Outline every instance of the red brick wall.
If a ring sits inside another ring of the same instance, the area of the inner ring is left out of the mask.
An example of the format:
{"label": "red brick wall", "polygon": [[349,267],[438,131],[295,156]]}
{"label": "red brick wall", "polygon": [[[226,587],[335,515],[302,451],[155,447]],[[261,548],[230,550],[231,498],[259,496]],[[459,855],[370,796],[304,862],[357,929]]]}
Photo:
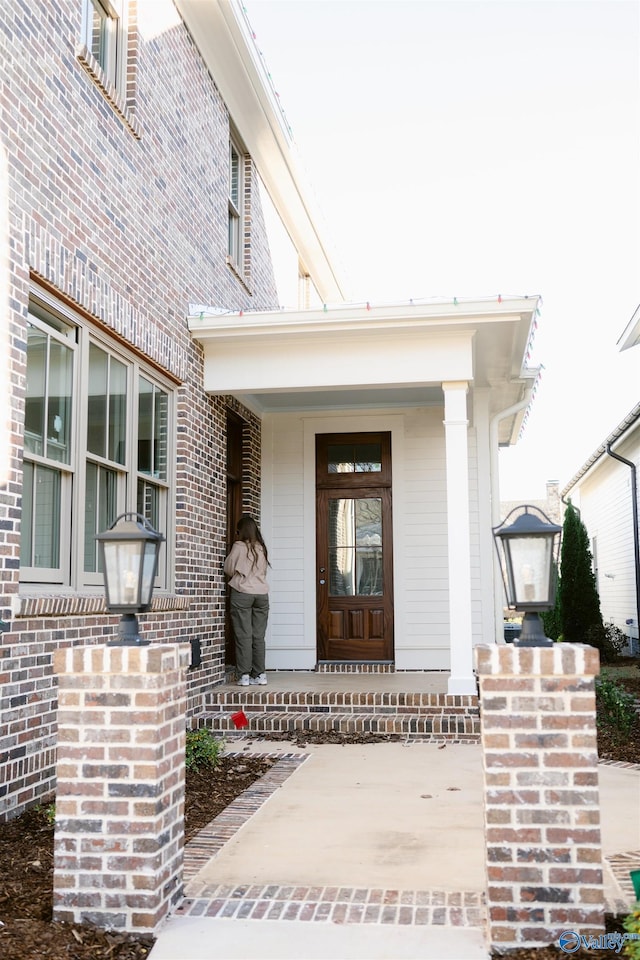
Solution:
{"label": "red brick wall", "polygon": [[[53,652],[62,645],[99,643],[116,630],[117,618],[106,616],[100,603],[57,590],[59,605],[19,583],[26,321],[30,278],[75,308],[89,322],[152,361],[157,368],[177,382],[176,525],[174,578],[166,595],[156,598],[153,611],[141,618],[142,630],[154,641],[202,640],[203,665],[189,674],[189,707],[197,710],[205,687],[224,677],[224,651],[222,562],[225,536],[225,399],[204,395],[202,350],[191,339],[185,319],[190,301],[233,310],[265,309],[278,305],[255,171],[249,160],[251,186],[247,272],[241,279],[227,264],[227,181],[229,118],[226,106],[170,0],[157,0],[176,20],[163,31],[136,30],[130,47],[126,96],[121,99],[99,86],[89,57],[79,55],[81,3],[5,0],[0,31],[2,160],[7,169],[8,208],[0,219],[9,261],[0,265],[7,272],[9,303],[3,305],[2,357],[9,367],[11,435],[9,450],[0,452],[0,764],[0,820],[52,790],[57,690],[51,664]],[[259,421],[251,412],[240,411],[247,423],[247,509],[259,510]]]}

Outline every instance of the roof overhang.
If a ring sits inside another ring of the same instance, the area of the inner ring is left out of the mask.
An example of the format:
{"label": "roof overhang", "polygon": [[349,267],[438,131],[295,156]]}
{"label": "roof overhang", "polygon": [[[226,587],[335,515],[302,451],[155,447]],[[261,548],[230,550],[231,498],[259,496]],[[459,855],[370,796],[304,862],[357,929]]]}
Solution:
{"label": "roof overhang", "polygon": [[640,344],[640,305],[639,305],[617,343],[618,346],[621,351],[636,345]]}
{"label": "roof overhang", "polygon": [[[233,395],[258,413],[288,410],[367,407],[412,406],[442,402],[442,384],[447,381],[467,381],[474,387],[488,390],[491,416],[529,398],[538,370],[525,365],[538,303],[537,296],[447,303],[416,302],[376,306],[344,305],[328,310],[231,313],[192,307],[188,321],[190,332],[204,351],[204,388],[210,394]],[[524,410],[501,423],[500,443],[514,443],[515,426]]]}
{"label": "roof overhang", "polygon": [[237,0],[175,0],[176,6],[225,102],[234,126],[250,154],[275,207],[322,299],[327,302],[344,300],[344,292],[329,250],[319,231],[321,218],[299,160],[293,140],[268,74],[252,37],[246,15]]}

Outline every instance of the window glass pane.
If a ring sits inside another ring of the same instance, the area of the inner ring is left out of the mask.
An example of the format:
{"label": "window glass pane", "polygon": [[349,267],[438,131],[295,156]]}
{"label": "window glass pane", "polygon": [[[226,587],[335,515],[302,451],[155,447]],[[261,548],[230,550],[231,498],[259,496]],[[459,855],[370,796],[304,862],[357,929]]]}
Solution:
{"label": "window glass pane", "polygon": [[70,447],[72,404],[71,400],[73,360],[72,351],[64,345],[52,339],[50,343],[49,356],[49,374],[47,416],[47,446],[46,455],[53,460],[65,463],[70,463]]}
{"label": "window glass pane", "polygon": [[154,476],[162,480],[167,480],[167,454],[168,432],[168,394],[155,387],[154,436]]}
{"label": "window glass pane", "polygon": [[138,480],[137,489],[137,512],[147,519],[154,529],[158,532],[164,532],[164,525],[161,517],[160,502],[161,498],[159,489],[154,485],[142,480]]}
{"label": "window glass pane", "polygon": [[106,12],[98,0],[89,0],[86,11],[87,23],[87,27],[85,41],[92,54],[101,66],[104,66],[105,34]]}
{"label": "window glass pane", "polygon": [[25,450],[40,455],[44,454],[44,438],[47,353],[48,337],[44,332],[28,323],[27,334],[27,370],[26,393],[25,426]]}
{"label": "window glass pane", "polygon": [[98,547],[95,536],[109,528],[116,518],[117,502],[117,476],[116,472],[88,462],[86,468],[85,512],[84,525],[84,572],[100,572]]}
{"label": "window glass pane", "polygon": [[124,464],[126,459],[126,417],[127,395],[127,369],[125,365],[111,357],[109,375],[109,417],[107,458],[117,463]]}
{"label": "window glass pane", "polygon": [[[59,547],[61,478],[57,471],[38,465],[33,465],[28,483],[30,487],[30,501],[23,502],[23,511],[32,513],[22,531],[22,542],[25,547],[25,554],[30,557],[30,565],[34,567],[55,568],[60,567],[60,552]],[[25,542],[28,535],[29,543]]]}
{"label": "window glass pane", "polygon": [[380,546],[382,542],[382,502],[380,498],[360,498],[355,501],[355,543],[359,546]]}
{"label": "window glass pane", "polygon": [[239,156],[233,145],[230,145],[230,174],[229,197],[237,211],[240,205],[240,171]]}
{"label": "window glass pane", "polygon": [[91,343],[89,350],[88,396],[87,419],[87,450],[91,453],[106,458],[107,416],[108,354]]}
{"label": "window glass pane", "polygon": [[138,472],[145,473],[151,475],[153,471],[152,465],[153,461],[153,385],[143,378],[139,378],[138,423]]}
{"label": "window glass pane", "polygon": [[355,466],[355,472],[380,472],[382,468],[381,457],[381,443],[368,443],[366,444],[357,444],[355,447],[355,454],[354,458]]}
{"label": "window glass pane", "polygon": [[29,567],[33,565],[33,513],[34,465],[26,460],[23,467],[22,508],[20,551],[21,565]]}
{"label": "window glass pane", "polygon": [[167,476],[168,414],[168,394],[140,376],[139,383],[138,457],[138,472],[147,474],[156,478],[166,480]]}

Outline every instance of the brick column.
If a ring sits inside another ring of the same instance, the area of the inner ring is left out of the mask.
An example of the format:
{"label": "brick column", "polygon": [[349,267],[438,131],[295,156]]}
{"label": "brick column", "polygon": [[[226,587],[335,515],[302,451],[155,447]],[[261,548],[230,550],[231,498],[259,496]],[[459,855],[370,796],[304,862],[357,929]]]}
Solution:
{"label": "brick column", "polygon": [[191,657],[187,645],[170,644],[139,647],[107,646],[60,649],[54,653],[54,664],[59,680],[58,740],[54,878],[54,920],[90,923],[104,928],[152,933],[181,895],[184,834],[184,775],[186,672]]}
{"label": "brick column", "polygon": [[598,935],[604,931],[604,901],[598,782],[595,704],[595,677],[599,671],[598,650],[580,644],[556,644],[552,647],[479,646],[475,649],[481,702],[488,915],[491,945],[506,950],[555,942],[564,931]]}

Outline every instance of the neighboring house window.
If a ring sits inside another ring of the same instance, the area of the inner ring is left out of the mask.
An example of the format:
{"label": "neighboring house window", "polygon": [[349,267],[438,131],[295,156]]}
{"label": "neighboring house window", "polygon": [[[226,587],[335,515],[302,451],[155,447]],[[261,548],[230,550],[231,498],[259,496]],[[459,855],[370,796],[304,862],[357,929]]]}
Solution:
{"label": "neighboring house window", "polygon": [[228,223],[228,254],[234,265],[239,268],[242,266],[242,212],[243,184],[241,154],[234,142],[230,140],[229,149],[229,182]]}
{"label": "neighboring house window", "polygon": [[[91,327],[33,301],[30,307],[27,332],[27,390],[25,423],[23,506],[21,533],[21,581],[42,584],[60,584],[75,588],[103,584],[95,536],[109,527],[119,514],[130,511],[142,514],[166,538],[171,528],[169,521],[172,393],[137,359],[115,344],[98,336]],[[157,586],[167,587],[167,545],[162,550]]]}
{"label": "neighboring house window", "polygon": [[125,82],[126,45],[127,37],[125,10],[125,0],[83,0],[83,34],[82,39],[104,73],[106,80],[118,90],[122,90]]}

